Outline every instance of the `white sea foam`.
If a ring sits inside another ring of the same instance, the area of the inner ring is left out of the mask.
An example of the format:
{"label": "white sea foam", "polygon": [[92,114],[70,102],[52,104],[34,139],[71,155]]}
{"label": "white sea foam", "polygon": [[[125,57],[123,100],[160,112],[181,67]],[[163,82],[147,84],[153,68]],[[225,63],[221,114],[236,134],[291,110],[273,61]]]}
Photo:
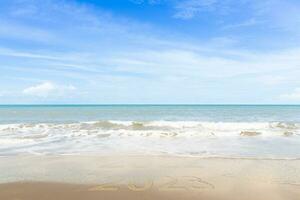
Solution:
{"label": "white sea foam", "polygon": [[150,121],[146,122],[126,121],[95,121],[93,122],[67,123],[65,124],[44,123],[28,124],[12,124],[0,125],[0,133],[2,140],[7,138],[31,141],[35,139],[38,140],[49,137],[60,137],[64,136],[71,137],[86,137],[90,136],[109,137],[117,137],[121,136],[136,137],[209,137],[213,136],[217,137],[234,136],[238,137],[243,136],[297,136],[300,132],[300,124],[296,123],[270,122],[218,122],[177,121]]}
{"label": "white sea foam", "polygon": [[[33,154],[54,153],[64,154],[126,152],[151,153],[158,154],[195,155],[214,155],[218,156],[229,155],[242,156],[253,155],[260,156],[261,152],[269,156],[271,155],[298,156],[299,152],[300,136],[300,124],[296,123],[272,122],[212,122],[190,121],[93,121],[89,122],[67,123],[34,123],[10,124],[0,125],[0,155],[35,152]],[[289,151],[279,150],[285,148],[287,144],[288,146],[295,149]]]}

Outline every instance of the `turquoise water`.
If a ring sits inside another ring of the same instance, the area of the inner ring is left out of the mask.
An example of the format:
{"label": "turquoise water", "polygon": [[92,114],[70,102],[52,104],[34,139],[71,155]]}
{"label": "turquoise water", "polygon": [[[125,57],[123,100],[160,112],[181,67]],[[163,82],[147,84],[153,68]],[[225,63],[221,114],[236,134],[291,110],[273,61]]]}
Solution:
{"label": "turquoise water", "polygon": [[243,105],[92,105],[86,106],[82,105],[30,106],[0,106],[0,156],[27,154],[41,155],[88,154],[104,155],[111,154],[141,154],[195,156],[247,157],[256,158],[289,159],[300,159],[300,106],[289,106],[275,105],[271,106]]}
{"label": "turquoise water", "polygon": [[157,120],[192,121],[232,122],[300,122],[300,106],[286,105],[276,105],[270,106],[262,105],[256,106],[258,105],[88,105],[63,105],[31,106],[0,106],[0,124],[11,123],[36,122],[76,122],[85,121],[108,120],[120,120],[143,121]]}

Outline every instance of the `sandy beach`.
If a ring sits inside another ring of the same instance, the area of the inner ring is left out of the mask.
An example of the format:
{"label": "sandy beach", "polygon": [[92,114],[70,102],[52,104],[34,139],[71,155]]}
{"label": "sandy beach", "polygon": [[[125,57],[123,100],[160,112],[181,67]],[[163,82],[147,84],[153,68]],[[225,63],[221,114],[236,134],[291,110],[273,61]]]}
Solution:
{"label": "sandy beach", "polygon": [[22,200],[55,199],[113,199],[195,199],[266,199],[283,200],[298,199],[300,195],[300,160],[275,160],[211,158],[156,156],[122,156],[118,155],[106,156],[76,156],[24,156],[2,157],[0,161],[0,168],[1,172],[0,179],[0,199],[18,199]]}

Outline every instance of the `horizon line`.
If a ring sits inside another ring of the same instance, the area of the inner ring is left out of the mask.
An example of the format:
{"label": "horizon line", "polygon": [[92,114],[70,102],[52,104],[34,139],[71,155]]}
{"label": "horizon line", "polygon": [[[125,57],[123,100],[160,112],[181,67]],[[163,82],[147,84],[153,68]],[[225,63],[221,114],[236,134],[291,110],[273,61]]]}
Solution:
{"label": "horizon line", "polygon": [[152,103],[154,104],[146,103],[124,103],[102,104],[91,104],[87,103],[83,104],[68,104],[70,103],[65,104],[57,103],[58,104],[55,103],[51,104],[0,104],[0,106],[300,106],[300,104],[251,104],[235,103],[221,104],[223,103],[217,104],[199,104],[177,103],[175,104],[171,103],[167,104],[163,103]]}

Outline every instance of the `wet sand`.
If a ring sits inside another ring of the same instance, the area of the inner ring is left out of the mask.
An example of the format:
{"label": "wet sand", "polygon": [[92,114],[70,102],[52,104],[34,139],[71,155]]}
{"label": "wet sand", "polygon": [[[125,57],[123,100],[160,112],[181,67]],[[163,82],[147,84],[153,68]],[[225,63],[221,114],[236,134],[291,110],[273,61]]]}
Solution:
{"label": "wet sand", "polygon": [[122,199],[126,200],[149,199],[194,199],[217,200],[226,199],[248,200],[253,199],[258,200],[262,199],[283,200],[299,200],[300,194],[300,160],[274,160],[242,159],[208,158],[160,156],[12,156],[0,158],[0,200],[57,200],[64,199],[81,200],[98,199],[113,200]]}

